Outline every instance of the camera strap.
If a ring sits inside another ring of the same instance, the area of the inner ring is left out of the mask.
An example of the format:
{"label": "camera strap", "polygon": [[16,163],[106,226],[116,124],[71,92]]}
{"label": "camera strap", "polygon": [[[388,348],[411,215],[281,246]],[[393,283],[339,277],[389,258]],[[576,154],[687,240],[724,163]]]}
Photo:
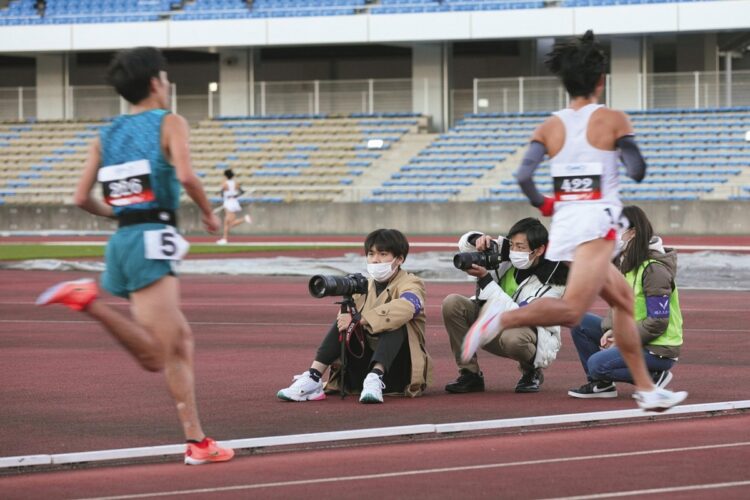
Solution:
{"label": "camera strap", "polygon": [[[364,356],[365,349],[365,345],[363,329],[359,324],[359,320],[354,320],[348,325],[345,333],[346,345],[348,350],[355,358],[360,359]],[[353,333],[359,342],[360,346],[360,352],[358,356],[351,348],[350,341]]]}

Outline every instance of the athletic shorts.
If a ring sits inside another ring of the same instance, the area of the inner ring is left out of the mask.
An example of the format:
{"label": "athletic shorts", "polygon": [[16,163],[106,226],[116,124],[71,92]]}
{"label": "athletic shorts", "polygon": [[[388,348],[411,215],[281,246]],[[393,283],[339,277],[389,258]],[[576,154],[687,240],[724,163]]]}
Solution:
{"label": "athletic shorts", "polygon": [[144,232],[148,230],[155,230],[164,229],[167,225],[156,223],[147,223],[128,226],[121,228],[110,238],[105,251],[105,262],[106,268],[101,277],[101,286],[110,293],[119,297],[128,298],[130,294],[152,284],[167,275],[176,275],[171,264],[175,261],[163,260],[153,260],[145,258]]}
{"label": "athletic shorts", "polygon": [[555,209],[551,224],[549,235],[549,244],[545,256],[548,260],[572,262],[577,247],[586,242],[604,238],[616,241],[627,227],[627,221],[623,220],[621,215],[622,207],[608,204],[583,202],[574,204],[567,204]]}
{"label": "athletic shorts", "polygon": [[236,198],[229,198],[223,201],[223,206],[226,211],[235,213],[241,211],[242,209],[240,204]]}

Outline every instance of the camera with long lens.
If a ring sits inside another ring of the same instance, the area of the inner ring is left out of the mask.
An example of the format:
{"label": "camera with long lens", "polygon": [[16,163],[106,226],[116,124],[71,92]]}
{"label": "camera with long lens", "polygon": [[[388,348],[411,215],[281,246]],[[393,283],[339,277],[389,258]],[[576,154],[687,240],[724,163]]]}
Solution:
{"label": "camera with long lens", "polygon": [[369,284],[367,278],[361,274],[357,273],[344,276],[336,276],[316,275],[311,278],[308,284],[309,293],[314,297],[321,298],[328,296],[339,296],[350,297],[356,294],[363,294],[367,293]]}
{"label": "camera with long lens", "polygon": [[496,242],[492,242],[490,248],[482,252],[463,252],[454,255],[453,262],[455,268],[465,271],[472,268],[473,263],[488,270],[497,270],[502,262],[509,260],[509,244],[507,240],[502,238],[502,248],[499,248]]}

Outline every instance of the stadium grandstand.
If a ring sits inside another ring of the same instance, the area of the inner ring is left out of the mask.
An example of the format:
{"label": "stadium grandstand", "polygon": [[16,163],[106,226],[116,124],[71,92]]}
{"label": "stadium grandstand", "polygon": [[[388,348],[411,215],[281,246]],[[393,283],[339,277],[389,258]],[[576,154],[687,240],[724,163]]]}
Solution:
{"label": "stadium grandstand", "polygon": [[[382,205],[401,218],[420,203],[435,213],[470,213],[476,205],[526,206],[513,176],[532,131],[551,111],[566,106],[566,92],[546,72],[542,60],[557,37],[573,35],[583,26],[594,28],[610,55],[605,104],[629,111],[650,170],[645,182],[622,181],[623,199],[654,204],[737,203],[750,199],[750,144],[744,138],[750,127],[750,34],[742,28],[747,0],[704,2],[636,0],[485,1],[473,0],[70,0],[0,0],[0,121],[0,204],[5,212],[33,205],[45,213],[68,205],[89,141],[116,115],[129,107],[101,79],[113,50],[137,44],[163,47],[170,64],[172,109],[191,121],[194,165],[215,201],[223,170],[231,167],[249,188],[241,200],[273,213],[334,202],[346,210],[366,211],[373,205]],[[550,188],[545,164],[538,172],[540,189]],[[437,223],[418,227],[435,232],[454,231]],[[711,28],[695,30],[710,15]]]}

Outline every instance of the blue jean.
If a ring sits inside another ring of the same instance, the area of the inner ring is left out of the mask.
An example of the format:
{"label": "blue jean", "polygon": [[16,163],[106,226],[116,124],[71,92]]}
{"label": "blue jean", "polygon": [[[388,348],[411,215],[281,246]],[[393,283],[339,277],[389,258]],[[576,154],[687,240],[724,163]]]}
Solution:
{"label": "blue jean", "polygon": [[[633,383],[630,373],[620,351],[616,346],[611,348],[602,350],[600,346],[600,340],[603,335],[601,324],[602,318],[588,312],[579,325],[571,329],[571,334],[582,365],[589,381],[609,381]],[[644,349],[644,354],[647,370],[653,372],[669,370],[674,365],[674,360],[653,355]]]}

